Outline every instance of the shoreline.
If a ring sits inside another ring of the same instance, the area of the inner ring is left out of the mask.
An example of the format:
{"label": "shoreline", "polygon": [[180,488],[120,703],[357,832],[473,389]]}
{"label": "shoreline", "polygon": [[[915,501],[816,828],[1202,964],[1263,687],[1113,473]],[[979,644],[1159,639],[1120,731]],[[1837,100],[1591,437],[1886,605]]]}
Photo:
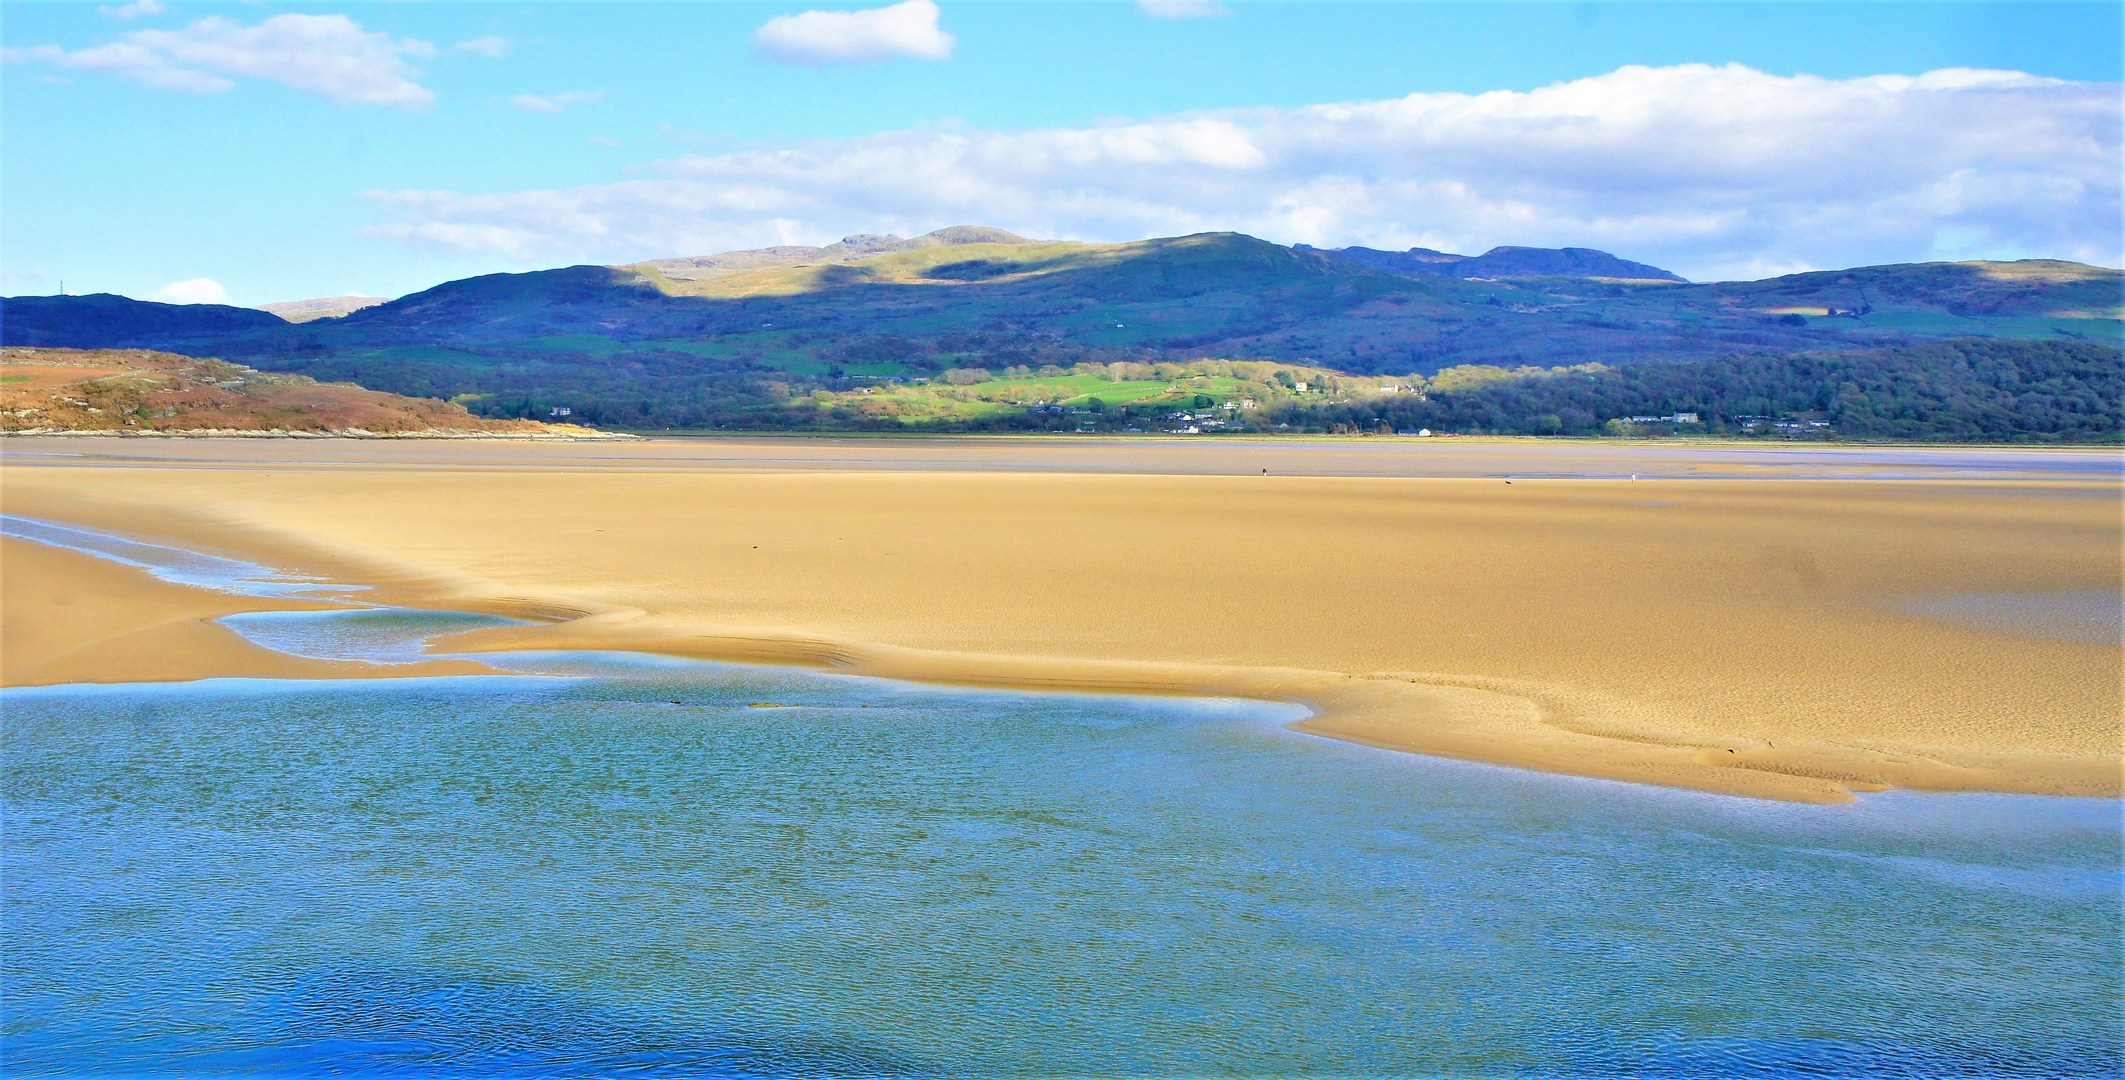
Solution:
{"label": "shoreline", "polygon": [[259,646],[218,621],[223,616],[248,612],[340,610],[344,605],[302,599],[251,597],[164,581],[141,569],[98,556],[14,536],[0,537],[6,574],[0,576],[6,609],[38,609],[37,626],[25,626],[19,617],[0,622],[5,661],[0,667],[0,687],[192,681],[211,677],[364,679],[483,673],[492,670],[477,662],[439,659],[405,667],[294,656]]}
{"label": "shoreline", "polygon": [[[783,665],[926,685],[1018,691],[1232,698],[1305,707],[1310,715],[1284,725],[1288,729],[1385,750],[1728,795],[1817,804],[1839,804],[1864,794],[1894,789],[1996,792],[2106,798],[2125,797],[2113,774],[2097,764],[2029,754],[1958,754],[1935,748],[1885,746],[1868,752],[1824,744],[1774,744],[1702,732],[1577,729],[1567,707],[1504,681],[1416,673],[1352,675],[1337,672],[946,653],[659,623],[638,612],[591,612],[524,598],[483,598],[405,581],[386,586],[351,580],[321,580],[317,584],[368,588],[384,607],[503,615],[537,621],[528,626],[485,628],[431,638],[429,652],[458,655],[402,665],[308,658],[255,645],[214,620],[237,612],[344,610],[343,605],[293,598],[255,598],[163,582],[136,568],[29,540],[6,537],[10,562],[34,546],[52,557],[30,560],[44,581],[81,576],[87,564],[101,564],[104,587],[194,594],[197,610],[68,650],[59,664],[33,662],[37,673],[25,681],[0,671],[0,688],[186,682],[217,678],[330,680],[509,674],[461,656],[539,651],[619,651],[734,663]],[[164,662],[112,677],[107,668],[114,651],[132,653],[145,646],[162,653]],[[54,576],[51,562],[74,564]]]}
{"label": "shoreline", "polygon": [[1346,446],[1498,445],[1600,447],[1623,449],[1687,449],[1831,452],[1873,450],[2012,453],[2108,454],[2125,460],[2125,440],[2097,441],[1954,442],[1845,439],[1801,440],[1719,435],[1686,435],[1625,438],[1587,435],[1555,436],[1437,433],[1426,437],[1413,434],[1204,433],[1192,435],[1147,432],[947,431],[727,429],[586,429],[576,432],[492,433],[443,429],[402,432],[376,432],[357,429],[310,431],[279,429],[0,429],[0,439],[124,438],[346,440],[445,440],[546,442],[733,441],[873,441],[886,443],[1021,442],[1062,445],[1103,442],[1162,445],[1317,444]]}
{"label": "shoreline", "polygon": [[[965,564],[981,552],[980,538],[933,515],[977,514],[983,521],[1032,505],[1053,494],[1082,500],[1094,491],[1158,505],[1196,486],[1214,501],[1271,498],[1271,505],[1350,507],[1417,497],[1427,516],[1473,499],[1486,520],[1564,498],[1565,524],[1581,530],[1613,492],[1653,503],[1740,500],[1753,521],[1757,499],[1725,478],[1620,488],[1614,480],[1532,482],[1501,489],[1478,479],[1289,478],[1266,486],[1243,476],[791,470],[734,467],[675,469],[656,458],[651,473],[631,464],[493,465],[479,458],[409,466],[394,462],[114,461],[86,472],[9,463],[8,511],[141,536],[368,588],[372,603],[537,620],[537,625],[461,632],[435,643],[458,654],[526,649],[610,649],[752,663],[781,663],[922,683],[1071,692],[1205,694],[1307,706],[1314,714],[1292,725],[1305,733],[1411,753],[1785,801],[1845,802],[1856,794],[1898,787],[2114,797],[2121,793],[2114,719],[2091,731],[2076,716],[2100,716],[2116,696],[2101,680],[2118,669],[2118,649],[2000,638],[1865,607],[1825,593],[1822,557],[1773,546],[1770,585],[1797,590],[1798,616],[1811,621],[1781,631],[1774,620],[1737,638],[1743,663],[1767,647],[1811,647],[1825,664],[1870,644],[1885,657],[1912,657],[1942,674],[1852,668],[1893,676],[1870,694],[1931,695],[1960,703],[1970,685],[1987,685],[2022,731],[1971,726],[1967,719],[1941,729],[1962,742],[1912,738],[1868,707],[1840,726],[1793,712],[1775,685],[1739,684],[1725,714],[1676,709],[1639,693],[1514,670],[1496,646],[1445,647],[1463,635],[1429,630],[1424,622],[1392,632],[1429,634],[1434,659],[1477,663],[1392,664],[1413,647],[1370,648],[1361,610],[1309,630],[1306,611],[1239,611],[1175,623],[1198,631],[1131,625],[1097,595],[1096,620],[1068,637],[1067,613],[1012,608],[1026,583],[999,575],[1052,575],[1065,586],[1085,574],[1038,549],[1007,551],[1003,571]],[[2115,501],[2114,484],[1961,478],[1952,487],[1981,493],[1941,504],[1964,516],[1981,509],[2019,528],[2029,508],[2068,513],[2070,523]],[[1794,480],[1746,487],[1833,495],[1876,518],[1884,495],[1941,502],[1926,483]],[[1349,656],[1332,668],[1282,646],[1286,659],[1247,655],[1211,630],[1341,635],[1315,655]],[[777,540],[779,525],[747,525],[709,545],[760,498],[794,500],[780,510],[808,535]],[[1700,680],[1739,675],[1694,629],[1675,638]],[[1335,569],[1342,605],[1376,601],[1379,571]],[[839,515],[851,496],[891,529],[859,550],[829,534],[879,526]],[[2050,579],[1963,577],[1963,585],[2102,586],[2079,571]],[[937,566],[1010,596],[935,591]],[[1627,659],[1659,623],[1599,632]],[[1979,526],[1958,524],[1948,533],[1949,556],[1966,561]],[[992,507],[1002,485],[1041,484],[1034,502]],[[1468,639],[1514,630],[1495,615],[1441,629],[1469,629]],[[1495,574],[1467,585],[1494,608],[1509,596]],[[906,562],[904,541],[947,545],[926,564]],[[1152,549],[1133,547],[1099,564],[1110,575]],[[145,681],[118,659],[102,681]],[[1660,595],[1626,585],[1622,602],[1644,606]],[[2031,708],[2057,715],[2053,728],[2029,728]],[[1533,612],[1570,612],[1533,581],[1543,605]],[[1753,601],[1766,619],[1780,615],[1771,593]],[[1933,686],[1995,668],[1982,684]],[[1880,626],[1916,637],[1883,645]],[[1183,580],[1175,596],[1202,594],[1203,584]],[[201,664],[189,677],[236,673]],[[1892,546],[1891,567],[1914,560]],[[1152,528],[1161,545],[1174,523]],[[422,512],[401,491],[420,491]]]}
{"label": "shoreline", "polygon": [[1286,725],[1294,730],[1393,751],[1731,795],[1810,803],[1844,803],[1861,794],[1887,790],[1982,791],[2110,798],[2125,797],[2115,764],[2028,753],[1989,754],[1890,744],[1867,748],[1806,742],[1777,745],[1765,740],[1594,720],[1537,689],[1499,680],[1419,673],[1353,675],[1326,671],[940,653],[844,642],[719,633],[700,628],[627,625],[588,630],[592,617],[537,626],[468,631],[436,641],[438,652],[476,653],[546,649],[620,650],[726,662],[777,663],[922,684],[1005,690],[1227,697],[1305,707],[1312,715]]}
{"label": "shoreline", "polygon": [[58,438],[248,440],[281,439],[308,441],[340,439],[359,441],[398,440],[558,442],[623,442],[643,439],[641,435],[609,432],[568,433],[529,432],[503,433],[433,429],[399,432],[380,432],[361,429],[330,429],[315,431],[280,429],[108,429],[104,430],[30,429],[0,431],[0,439],[54,439]]}

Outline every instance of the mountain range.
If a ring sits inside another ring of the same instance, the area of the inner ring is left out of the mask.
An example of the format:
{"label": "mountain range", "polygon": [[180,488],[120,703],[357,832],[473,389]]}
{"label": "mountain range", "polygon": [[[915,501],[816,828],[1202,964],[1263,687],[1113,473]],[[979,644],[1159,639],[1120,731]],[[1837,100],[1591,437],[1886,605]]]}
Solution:
{"label": "mountain range", "polygon": [[167,306],[106,295],[0,299],[0,341],[13,345],[167,349],[397,392],[459,399],[490,415],[529,415],[548,405],[619,423],[747,424],[745,410],[814,393],[841,393],[854,380],[918,379],[942,372],[1214,360],[1267,361],[1338,375],[1430,377],[1467,366],[1544,369],[1894,348],[1956,338],[2119,343],[2121,272],[2055,260],[1896,264],[1738,282],[1689,283],[1664,270],[1589,249],[1496,248],[1480,256],[1283,246],[1229,232],[1111,244],[1034,241],[995,229],[962,226],[910,239],[862,234],[825,247],[792,247],[466,278],[337,316],[292,323],[268,312],[207,305]]}
{"label": "mountain range", "polygon": [[[1606,252],[1585,248],[1552,249],[1500,246],[1474,257],[1415,247],[1400,252],[1358,247],[1326,249],[1325,254],[1391,273],[1423,276],[1492,279],[1567,277],[1638,281],[1684,282],[1681,276],[1647,264],[1621,259]],[[1294,250],[1320,250],[1299,243]]]}

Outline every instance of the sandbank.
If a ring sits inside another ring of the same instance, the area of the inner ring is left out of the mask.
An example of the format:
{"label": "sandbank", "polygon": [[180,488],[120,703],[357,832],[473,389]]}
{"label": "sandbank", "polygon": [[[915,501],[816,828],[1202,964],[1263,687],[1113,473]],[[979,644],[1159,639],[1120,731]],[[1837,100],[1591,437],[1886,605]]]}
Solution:
{"label": "sandbank", "polygon": [[[711,658],[805,663],[882,676],[976,685],[1227,694],[1303,702],[1317,711],[1300,729],[1376,746],[1586,775],[1783,799],[1837,801],[1881,787],[2119,795],[2124,654],[2117,644],[2007,634],[1895,608],[1927,596],[2118,590],[2121,534],[2117,452],[1747,448],[1475,441],[1149,443],[1123,440],[670,440],[584,445],[399,444],[272,441],[131,443],[45,439],[0,450],[0,509],[163,540],[364,585],[389,602],[534,616],[541,625],[459,635],[448,649],[626,648]],[[106,648],[93,673],[109,680],[236,674],[211,650],[155,660]],[[44,680],[57,669],[17,664],[13,644],[55,599],[16,589],[19,543],[7,547],[8,685]]]}
{"label": "sandbank", "polygon": [[326,610],[340,605],[285,599],[257,599],[162,582],[144,570],[88,555],[11,537],[0,537],[0,686],[173,681],[212,677],[310,679],[482,673],[493,669],[464,660],[436,660],[403,667],[292,656],[257,646],[214,620],[226,615],[259,610]]}

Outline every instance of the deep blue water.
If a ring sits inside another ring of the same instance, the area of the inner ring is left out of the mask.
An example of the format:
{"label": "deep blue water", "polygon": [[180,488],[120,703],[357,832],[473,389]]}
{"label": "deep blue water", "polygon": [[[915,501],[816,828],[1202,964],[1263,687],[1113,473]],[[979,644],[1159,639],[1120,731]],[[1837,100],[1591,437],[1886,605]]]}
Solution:
{"label": "deep blue water", "polygon": [[[1288,732],[1289,709],[1242,702],[990,693],[628,655],[522,656],[533,675],[339,683],[249,682],[5,691],[2,1070],[6,1075],[781,1076],[2115,1076],[2121,1073],[2120,808],[2116,801],[1891,793],[1841,807],[1792,806],[1538,774],[1382,752]],[[407,658],[410,639],[471,624],[465,616],[373,611],[231,620],[259,640],[323,654]]]}

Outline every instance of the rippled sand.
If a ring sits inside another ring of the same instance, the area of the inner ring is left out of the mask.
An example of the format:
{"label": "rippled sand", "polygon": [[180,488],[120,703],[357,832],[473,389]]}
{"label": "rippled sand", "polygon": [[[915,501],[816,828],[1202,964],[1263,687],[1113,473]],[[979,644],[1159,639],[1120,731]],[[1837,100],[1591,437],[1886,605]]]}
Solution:
{"label": "rippled sand", "polygon": [[[1832,800],[1887,785],[2114,795],[2119,790],[2121,651],[2116,645],[2009,634],[1894,609],[1914,596],[2119,589],[2120,503],[2116,452],[1749,449],[1575,443],[1351,440],[1318,443],[989,440],[691,440],[577,447],[36,440],[5,447],[6,511],[161,537],[351,581],[383,583],[398,602],[551,616],[548,625],[461,638],[455,647],[628,647],[707,656],[789,659],[941,681],[1213,691],[1304,701],[1322,710],[1308,729],[1373,744],[1539,768],[1783,798]],[[10,634],[30,614],[9,602]]]}

